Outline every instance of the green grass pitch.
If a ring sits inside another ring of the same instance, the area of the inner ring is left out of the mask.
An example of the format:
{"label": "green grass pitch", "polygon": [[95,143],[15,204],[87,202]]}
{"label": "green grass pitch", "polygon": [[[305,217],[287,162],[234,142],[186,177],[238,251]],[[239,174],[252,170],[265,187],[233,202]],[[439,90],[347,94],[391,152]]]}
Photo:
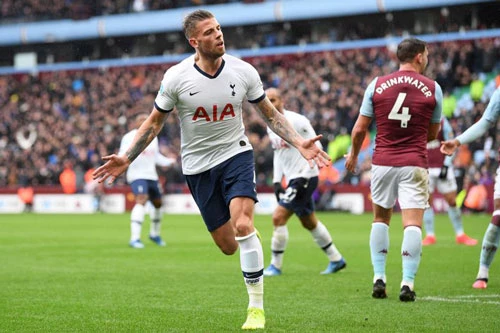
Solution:
{"label": "green grass pitch", "polygon": [[[149,219],[143,225],[143,240],[147,248],[140,250],[128,248],[129,215],[50,215],[0,215],[0,332],[238,332],[246,317],[247,296],[239,264],[239,255],[225,256],[218,250],[205,228],[200,216],[165,215],[162,234],[168,245],[164,248],[158,247],[147,239]],[[500,325],[500,262],[494,262],[490,271],[490,284],[487,290],[473,290],[471,286],[477,273],[480,245],[469,247],[455,245],[451,224],[446,215],[438,215],[436,221],[437,245],[425,248],[415,286],[418,301],[404,304],[398,300],[401,271],[400,249],[402,236],[401,217],[397,214],[393,217],[387,270],[388,284],[388,300],[371,299],[372,275],[368,242],[372,215],[357,216],[337,213],[323,213],[318,216],[332,233],[335,243],[347,261],[347,269],[336,274],[325,276],[319,274],[327,265],[326,256],[317,248],[309,232],[302,228],[295,217],[289,223],[290,239],[284,260],[283,275],[265,279],[266,332],[498,332]],[[464,215],[464,224],[467,233],[481,241],[489,221],[489,215]],[[269,216],[256,216],[256,224],[262,235],[266,267],[270,260],[271,221]]]}

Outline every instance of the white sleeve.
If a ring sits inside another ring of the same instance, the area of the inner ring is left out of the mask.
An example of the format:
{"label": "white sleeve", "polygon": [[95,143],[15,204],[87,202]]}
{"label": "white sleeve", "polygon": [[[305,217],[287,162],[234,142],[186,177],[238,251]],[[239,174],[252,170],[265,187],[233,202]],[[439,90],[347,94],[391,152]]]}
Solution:
{"label": "white sleeve", "polygon": [[131,142],[130,141],[129,139],[130,135],[124,135],[121,141],[118,155],[124,155],[129,147]]}
{"label": "white sleeve", "polygon": [[431,123],[439,123],[441,120],[443,99],[443,95],[442,90],[440,86],[436,81],[435,83],[435,95],[436,105],[431,118]]}
{"label": "white sleeve", "polygon": [[455,138],[462,144],[464,144],[472,142],[486,133],[489,128],[494,123],[490,123],[483,114],[483,117],[469,128],[463,133],[457,137]]}
{"label": "white sleeve", "polygon": [[162,167],[167,167],[175,163],[176,160],[172,158],[167,157],[163,155],[159,152],[158,151],[155,157],[155,164]]}
{"label": "white sleeve", "polygon": [[378,77],[375,77],[371,82],[366,89],[364,95],[360,109],[360,114],[367,117],[373,118],[374,116],[372,99],[374,94],[376,84]]}
{"label": "white sleeve", "polygon": [[273,183],[281,183],[283,176],[283,172],[282,167],[280,161],[277,156],[277,155],[275,151],[273,158]]}
{"label": "white sleeve", "polygon": [[173,70],[169,69],[165,73],[155,100],[154,104],[157,109],[162,112],[168,112],[172,111],[177,102],[178,98],[177,94],[175,91],[175,82],[176,76],[173,72]]}
{"label": "white sleeve", "polygon": [[265,94],[260,76],[256,69],[252,65],[248,64],[249,65],[249,69],[247,73],[247,82],[248,86],[247,93],[247,98],[250,103],[255,103],[265,98]]}

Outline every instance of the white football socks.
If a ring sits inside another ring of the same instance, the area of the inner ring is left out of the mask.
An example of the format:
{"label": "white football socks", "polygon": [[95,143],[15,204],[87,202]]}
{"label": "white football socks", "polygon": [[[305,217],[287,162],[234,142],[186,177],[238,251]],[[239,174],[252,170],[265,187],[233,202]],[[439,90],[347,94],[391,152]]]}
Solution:
{"label": "white football socks", "polygon": [[389,226],[382,222],[373,222],[370,235],[370,247],[372,266],[373,264],[374,276],[373,280],[374,284],[378,278],[386,282],[386,276],[385,271],[387,254],[389,249]]}
{"label": "white football socks", "polygon": [[151,221],[150,230],[150,236],[153,237],[159,236],[161,231],[161,216],[162,218],[161,208],[156,208],[153,206],[150,211],[150,217]]}
{"label": "white football socks", "polygon": [[310,231],[317,245],[323,250],[324,250],[330,261],[336,262],[342,259],[342,255],[341,254],[333,243],[332,238],[328,230],[324,224],[320,221],[318,221],[316,228]]}
{"label": "white football socks", "polygon": [[240,250],[240,264],[249,297],[249,303],[248,307],[258,308],[263,309],[264,280],[263,271],[264,266],[262,244],[256,235],[255,231],[248,235],[241,237],[236,237],[236,241],[238,241]]}
{"label": "white football socks", "polygon": [[271,249],[272,253],[271,260],[271,264],[277,268],[281,269],[283,262],[284,250],[285,252],[289,236],[288,229],[286,225],[280,226],[275,227],[273,233],[271,241]]}
{"label": "white football socks", "polygon": [[145,206],[141,204],[136,203],[133,208],[131,212],[131,236],[130,240],[132,241],[139,240],[141,236],[142,223],[143,223],[145,215]]}

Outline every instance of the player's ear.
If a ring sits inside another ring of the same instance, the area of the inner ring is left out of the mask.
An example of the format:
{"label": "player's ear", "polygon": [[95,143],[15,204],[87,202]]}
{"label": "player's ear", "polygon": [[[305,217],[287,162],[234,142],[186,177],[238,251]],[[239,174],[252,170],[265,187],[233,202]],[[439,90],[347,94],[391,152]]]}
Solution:
{"label": "player's ear", "polygon": [[195,48],[198,47],[198,43],[196,39],[192,38],[191,37],[188,41],[191,46],[191,47]]}
{"label": "player's ear", "polygon": [[424,54],[423,53],[419,53],[415,56],[417,57],[415,58],[417,63],[419,64],[423,63]]}

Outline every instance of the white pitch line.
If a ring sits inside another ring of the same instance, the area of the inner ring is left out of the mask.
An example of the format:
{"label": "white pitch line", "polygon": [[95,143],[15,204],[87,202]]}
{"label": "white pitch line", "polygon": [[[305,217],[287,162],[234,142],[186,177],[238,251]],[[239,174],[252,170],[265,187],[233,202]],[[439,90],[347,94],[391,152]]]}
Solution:
{"label": "white pitch line", "polygon": [[488,295],[462,295],[452,296],[450,297],[461,298],[500,298],[500,294],[490,294]]}
{"label": "white pitch line", "polygon": [[448,298],[444,297],[427,296],[418,298],[418,300],[431,301],[445,302],[458,303],[468,303],[489,304],[500,305],[500,301],[486,301],[478,299],[472,299],[475,298],[483,298],[500,297],[500,295],[477,295],[479,296],[471,295],[465,295],[461,296],[456,296]]}

